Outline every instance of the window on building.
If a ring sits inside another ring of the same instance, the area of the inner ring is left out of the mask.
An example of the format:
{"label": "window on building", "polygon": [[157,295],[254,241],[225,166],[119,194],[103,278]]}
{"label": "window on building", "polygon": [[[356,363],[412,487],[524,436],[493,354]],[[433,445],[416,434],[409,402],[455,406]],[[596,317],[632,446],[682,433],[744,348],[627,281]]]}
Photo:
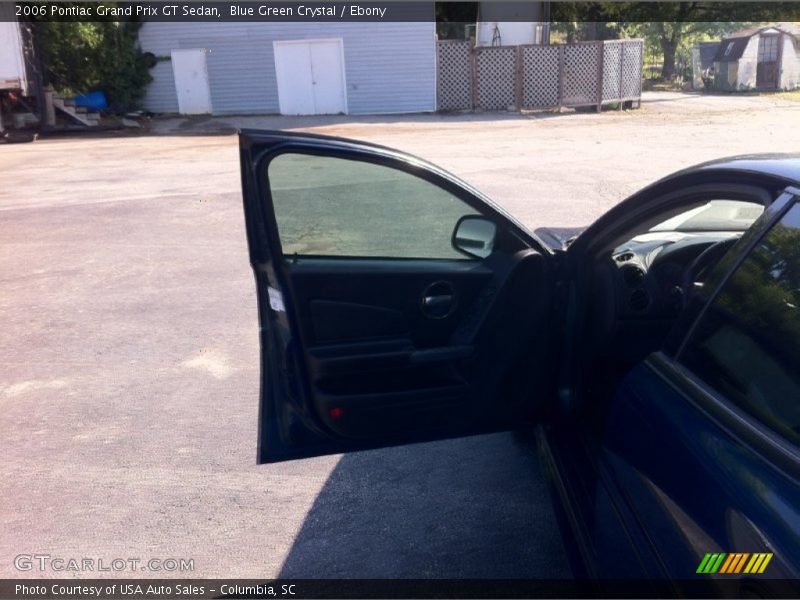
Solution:
{"label": "window on building", "polygon": [[725,50],[724,55],[724,56],[728,56],[731,52],[734,46],[734,42],[729,42]]}
{"label": "window on building", "polygon": [[777,61],[778,39],[778,35],[762,35],[759,40],[758,55],[758,62],[773,62]]}

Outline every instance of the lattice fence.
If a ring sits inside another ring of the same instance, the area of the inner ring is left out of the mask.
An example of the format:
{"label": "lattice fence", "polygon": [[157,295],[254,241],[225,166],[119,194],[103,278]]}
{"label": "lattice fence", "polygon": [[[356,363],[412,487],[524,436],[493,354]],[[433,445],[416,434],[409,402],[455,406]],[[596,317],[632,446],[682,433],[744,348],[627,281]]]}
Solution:
{"label": "lattice fence", "polygon": [[523,65],[522,94],[522,103],[524,108],[548,108],[558,106],[559,102],[559,77],[560,51],[558,47],[553,45],[542,45],[538,46],[526,46],[522,47]]}
{"label": "lattice fence", "polygon": [[642,40],[632,40],[623,44],[621,64],[621,89],[620,100],[631,100],[640,101],[642,89],[642,69],[644,49],[644,44]]}
{"label": "lattice fence", "polygon": [[603,104],[628,101],[640,102],[642,77],[643,40],[617,40],[574,44],[471,48],[467,41],[440,41],[438,45],[438,110],[476,110],[536,109],[586,106],[596,106],[598,111]]}
{"label": "lattice fence", "polygon": [[562,73],[562,105],[567,107],[592,105],[597,103],[598,96],[599,72],[598,62],[600,54],[598,44],[582,44],[566,45],[564,49],[564,61]]}
{"label": "lattice fence", "polygon": [[492,110],[516,108],[517,104],[516,90],[517,86],[517,78],[516,74],[517,66],[517,52],[516,47],[483,47],[475,49],[476,72],[477,78],[477,106],[485,110]]}
{"label": "lattice fence", "polygon": [[472,46],[470,41],[439,41],[438,46],[438,74],[437,78],[438,98],[438,110],[460,110],[471,109],[473,104],[472,95]]}
{"label": "lattice fence", "polygon": [[604,44],[603,53],[603,101],[611,101],[620,98],[621,71],[621,67],[623,51],[623,42],[609,41]]}

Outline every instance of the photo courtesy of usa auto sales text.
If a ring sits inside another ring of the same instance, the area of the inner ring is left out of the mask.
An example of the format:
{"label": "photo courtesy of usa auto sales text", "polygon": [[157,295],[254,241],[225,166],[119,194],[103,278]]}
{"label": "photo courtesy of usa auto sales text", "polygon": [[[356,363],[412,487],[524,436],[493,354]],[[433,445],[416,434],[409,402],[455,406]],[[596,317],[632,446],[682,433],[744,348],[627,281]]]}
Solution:
{"label": "photo courtesy of usa auto sales text", "polygon": [[[206,594],[205,586],[196,585],[167,585],[133,584],[88,585],[72,584],[34,585],[16,584],[15,589],[15,596],[66,596],[73,597],[78,596],[83,597],[90,596],[103,597],[120,595],[140,596],[144,595],[173,596],[184,596],[191,597]],[[230,589],[226,592],[219,592],[223,594],[231,593]],[[235,587],[223,585],[219,588]],[[216,590],[209,590],[214,594]]]}
{"label": "photo courtesy of usa auto sales text", "polygon": [[254,585],[224,584],[206,589],[205,585],[186,585],[182,584],[162,585],[126,583],[122,584],[96,585],[62,584],[43,585],[39,584],[15,584],[15,593],[16,597],[33,596],[41,597],[76,596],[86,597],[129,596],[143,597],[152,596],[166,597],[177,596],[194,597],[203,595],[207,593],[224,596],[255,595],[262,597],[291,597],[297,593],[295,584],[268,585],[262,584]]}

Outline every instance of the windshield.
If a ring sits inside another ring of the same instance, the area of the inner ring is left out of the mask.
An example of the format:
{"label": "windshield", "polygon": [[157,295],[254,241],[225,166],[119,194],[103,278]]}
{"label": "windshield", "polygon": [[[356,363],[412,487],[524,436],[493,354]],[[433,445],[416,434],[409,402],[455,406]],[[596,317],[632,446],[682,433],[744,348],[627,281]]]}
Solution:
{"label": "windshield", "polygon": [[684,212],[657,225],[648,231],[653,232],[663,232],[667,231],[684,232],[742,232],[748,229],[752,224],[764,211],[764,206],[751,202],[731,200],[712,200],[706,204]]}

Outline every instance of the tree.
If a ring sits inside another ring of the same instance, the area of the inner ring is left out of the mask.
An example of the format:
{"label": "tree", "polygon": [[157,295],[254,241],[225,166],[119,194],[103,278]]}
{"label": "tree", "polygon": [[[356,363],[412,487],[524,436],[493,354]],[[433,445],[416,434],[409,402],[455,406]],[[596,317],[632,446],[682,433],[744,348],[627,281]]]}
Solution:
{"label": "tree", "polygon": [[552,31],[563,34],[567,43],[573,43],[581,41],[616,39],[620,37],[621,25],[618,21],[620,13],[618,3],[582,2],[555,3],[551,9]]}
{"label": "tree", "polygon": [[[624,28],[627,34],[645,38],[649,47],[658,49],[663,57],[661,79],[668,81],[674,79],[676,72],[676,55],[680,52],[686,52],[694,44],[702,41],[719,40],[722,36],[755,24],[751,22],[689,22],[680,20],[671,22],[655,22],[633,23]],[[677,14],[676,17],[686,18],[686,15]]]}
{"label": "tree", "polygon": [[103,91],[112,110],[122,112],[137,108],[144,96],[146,86],[152,79],[149,73],[152,62],[141,50],[138,43],[138,31],[143,23],[136,21],[109,21],[94,22],[58,22],[36,21],[34,25],[46,81],[61,93],[72,95],[97,90]]}
{"label": "tree", "polygon": [[464,39],[464,24],[475,24],[478,17],[478,2],[435,2],[435,13],[437,34],[440,39]]}
{"label": "tree", "polygon": [[[797,5],[789,2],[728,2],[680,1],[676,2],[575,2],[553,3],[552,8],[553,31],[564,33],[568,42],[636,36],[645,38],[649,48],[655,48],[663,57],[661,77],[665,80],[672,80],[676,73],[676,56],[696,42],[719,38],[725,34],[760,23],[785,20],[785,16],[797,14]],[[751,21],[755,17],[761,21]]]}

